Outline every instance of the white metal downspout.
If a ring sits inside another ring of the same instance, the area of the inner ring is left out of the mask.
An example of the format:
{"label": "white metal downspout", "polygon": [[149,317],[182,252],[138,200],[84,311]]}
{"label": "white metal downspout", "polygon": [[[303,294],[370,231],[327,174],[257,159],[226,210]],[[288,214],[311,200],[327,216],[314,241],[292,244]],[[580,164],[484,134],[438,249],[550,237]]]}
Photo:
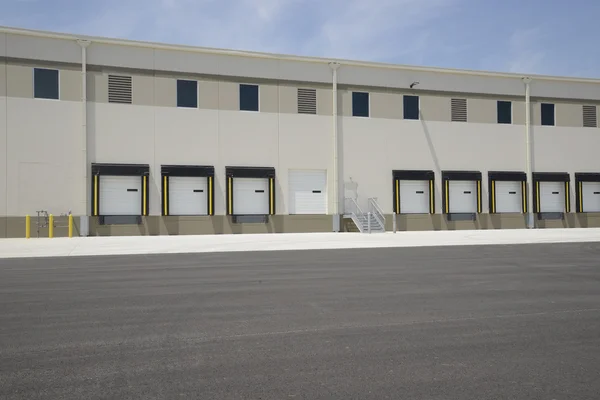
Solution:
{"label": "white metal downspout", "polygon": [[527,213],[526,218],[527,224],[527,228],[531,229],[535,228],[533,211],[532,206],[534,190],[534,183],[532,177],[532,168],[531,145],[531,135],[530,124],[531,126],[530,115],[531,108],[530,99],[530,88],[531,78],[526,76],[523,80],[525,87],[525,96],[526,118],[525,122],[526,136],[526,174],[527,184],[526,187],[530,188],[527,192]]}
{"label": "white metal downspout", "polygon": [[89,194],[88,171],[87,136],[87,51],[86,51],[91,42],[88,40],[78,40],[77,42],[81,47],[82,98],[81,96],[82,104],[82,147],[83,177],[83,183],[82,181],[83,191],[82,195],[83,209],[80,219],[80,236],[89,236],[89,226],[88,211],[90,211],[88,197]]}
{"label": "white metal downspout", "polygon": [[337,71],[341,64],[334,62],[329,64],[332,70],[333,75],[332,79],[333,85],[332,89],[333,109],[333,178],[334,182],[333,187],[334,204],[333,211],[333,232],[340,232],[340,217],[339,212],[340,208],[339,181],[339,174],[338,169],[339,165],[338,158],[338,107],[337,80]]}

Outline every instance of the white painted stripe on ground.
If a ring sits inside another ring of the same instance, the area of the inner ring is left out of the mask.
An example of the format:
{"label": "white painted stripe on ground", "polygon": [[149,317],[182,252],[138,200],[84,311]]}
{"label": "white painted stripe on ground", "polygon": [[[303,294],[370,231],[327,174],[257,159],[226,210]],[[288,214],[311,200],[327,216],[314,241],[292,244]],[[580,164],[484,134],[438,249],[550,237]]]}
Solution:
{"label": "white painted stripe on ground", "polygon": [[255,251],[331,249],[406,247],[501,244],[549,243],[586,242],[600,242],[600,229],[594,228],[577,229],[499,230],[403,232],[371,234],[351,233],[258,234],[228,235],[171,236],[96,237],[78,238],[0,239],[0,258],[76,256],[153,254]]}

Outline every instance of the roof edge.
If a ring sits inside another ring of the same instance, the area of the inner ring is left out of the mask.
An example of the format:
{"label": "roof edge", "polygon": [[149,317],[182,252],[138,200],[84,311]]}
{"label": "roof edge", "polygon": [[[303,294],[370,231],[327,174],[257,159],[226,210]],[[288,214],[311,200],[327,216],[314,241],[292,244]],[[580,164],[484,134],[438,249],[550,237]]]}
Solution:
{"label": "roof edge", "polygon": [[600,78],[591,78],[513,73],[451,68],[419,66],[344,59],[292,55],[241,50],[214,48],[153,42],[74,34],[19,28],[4,26],[0,26],[0,33],[21,35],[64,40],[87,40],[98,43],[176,51],[234,56],[238,56],[286,61],[290,61],[323,64],[338,63],[344,65],[358,67],[427,72],[500,78],[519,79],[526,77],[539,80],[552,81],[559,81],[573,83],[587,83],[600,84]]}

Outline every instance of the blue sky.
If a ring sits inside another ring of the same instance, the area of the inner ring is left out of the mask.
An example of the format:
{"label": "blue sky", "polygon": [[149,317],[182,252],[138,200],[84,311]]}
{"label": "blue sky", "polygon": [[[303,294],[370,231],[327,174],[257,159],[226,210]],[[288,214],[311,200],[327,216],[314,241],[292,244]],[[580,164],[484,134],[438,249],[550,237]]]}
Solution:
{"label": "blue sky", "polygon": [[0,0],[0,25],[111,37],[192,45],[249,50],[443,67],[600,78],[600,0],[289,0]]}

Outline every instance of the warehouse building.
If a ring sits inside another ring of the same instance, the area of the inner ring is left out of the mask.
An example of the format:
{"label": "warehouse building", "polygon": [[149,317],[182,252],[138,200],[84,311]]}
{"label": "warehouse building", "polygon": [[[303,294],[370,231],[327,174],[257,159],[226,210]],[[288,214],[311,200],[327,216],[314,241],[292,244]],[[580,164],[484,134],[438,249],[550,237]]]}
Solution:
{"label": "warehouse building", "polygon": [[[270,232],[300,232],[414,230],[600,227],[600,131],[597,120],[600,91],[600,80],[537,76],[418,67],[201,48],[90,37],[0,27],[0,166],[0,237],[23,237],[26,215],[32,216],[31,224],[37,224],[38,212],[74,216],[77,235],[164,235]],[[64,217],[57,217],[56,235],[64,235]]]}

